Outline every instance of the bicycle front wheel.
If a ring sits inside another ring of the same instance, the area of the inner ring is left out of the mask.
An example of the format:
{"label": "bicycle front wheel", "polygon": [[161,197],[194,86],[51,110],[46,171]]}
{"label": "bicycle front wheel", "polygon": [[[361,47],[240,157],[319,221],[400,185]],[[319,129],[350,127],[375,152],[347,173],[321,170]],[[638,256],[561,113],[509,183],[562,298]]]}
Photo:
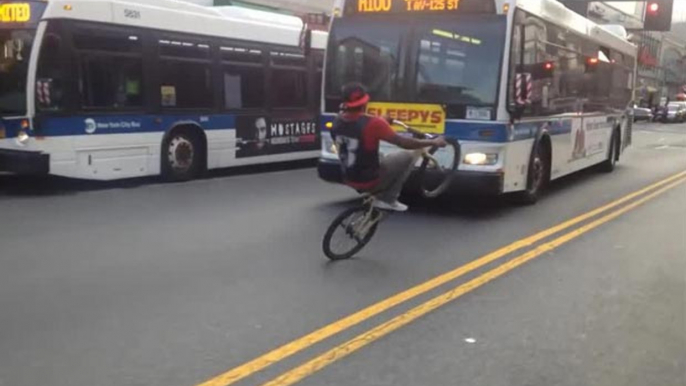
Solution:
{"label": "bicycle front wheel", "polygon": [[339,215],[328,228],[323,240],[323,250],[325,255],[332,261],[349,259],[363,249],[373,237],[376,232],[382,212],[372,208],[371,216],[368,215],[370,210],[368,206],[362,206],[349,209]]}
{"label": "bicycle front wheel", "polygon": [[450,138],[445,138],[449,145],[443,149],[432,148],[430,152],[431,158],[424,158],[419,170],[420,186],[422,195],[427,198],[435,198],[446,192],[452,183],[459,166],[461,157],[461,146],[457,140]]}

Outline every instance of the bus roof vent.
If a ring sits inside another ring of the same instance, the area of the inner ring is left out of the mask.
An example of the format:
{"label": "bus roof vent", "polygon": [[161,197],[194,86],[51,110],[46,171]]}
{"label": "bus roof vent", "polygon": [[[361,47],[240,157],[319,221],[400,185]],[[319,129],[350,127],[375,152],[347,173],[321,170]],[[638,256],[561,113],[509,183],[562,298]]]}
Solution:
{"label": "bus roof vent", "polygon": [[299,30],[303,28],[303,22],[301,18],[293,16],[251,9],[238,6],[218,6],[210,8],[216,11],[220,14],[225,17],[254,22],[265,23],[272,25],[276,25],[293,28]]}
{"label": "bus roof vent", "polygon": [[601,27],[613,34],[618,36],[625,40],[628,40],[628,33],[624,26],[620,25],[613,24],[609,24],[607,25],[602,25]]}

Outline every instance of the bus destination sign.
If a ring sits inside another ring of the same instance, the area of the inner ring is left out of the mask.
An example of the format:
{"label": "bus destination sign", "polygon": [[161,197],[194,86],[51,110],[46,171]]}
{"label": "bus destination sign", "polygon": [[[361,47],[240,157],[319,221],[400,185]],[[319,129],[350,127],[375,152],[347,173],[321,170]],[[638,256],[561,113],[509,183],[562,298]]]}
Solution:
{"label": "bus destination sign", "polygon": [[458,11],[461,0],[354,0],[348,3],[355,8],[349,7],[348,13],[371,14],[400,13],[413,13],[418,12],[423,13],[427,12]]}
{"label": "bus destination sign", "polygon": [[18,2],[16,3],[8,3],[0,4],[0,22],[4,24],[5,23],[28,23],[31,19],[31,7],[29,3],[22,3]]}
{"label": "bus destination sign", "polygon": [[496,13],[495,0],[347,0],[344,14],[350,15],[379,14],[377,15],[390,14],[419,14],[460,13],[481,13],[492,14]]}
{"label": "bus destination sign", "polygon": [[22,28],[35,28],[40,21],[43,13],[47,6],[47,2],[43,1],[4,1],[0,0],[0,30]]}

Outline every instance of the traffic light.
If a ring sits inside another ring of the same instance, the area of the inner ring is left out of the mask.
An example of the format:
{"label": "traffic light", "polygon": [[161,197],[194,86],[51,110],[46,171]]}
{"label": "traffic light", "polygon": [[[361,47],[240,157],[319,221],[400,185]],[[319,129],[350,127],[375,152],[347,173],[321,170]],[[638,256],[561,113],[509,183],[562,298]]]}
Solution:
{"label": "traffic light", "polygon": [[673,11],[673,0],[647,0],[644,25],[644,30],[649,31],[667,31],[671,30],[672,17]]}
{"label": "traffic light", "polygon": [[554,74],[555,66],[555,62],[546,61],[548,62],[544,62],[536,63],[530,66],[530,70],[534,80],[546,79],[547,78],[552,78]]}

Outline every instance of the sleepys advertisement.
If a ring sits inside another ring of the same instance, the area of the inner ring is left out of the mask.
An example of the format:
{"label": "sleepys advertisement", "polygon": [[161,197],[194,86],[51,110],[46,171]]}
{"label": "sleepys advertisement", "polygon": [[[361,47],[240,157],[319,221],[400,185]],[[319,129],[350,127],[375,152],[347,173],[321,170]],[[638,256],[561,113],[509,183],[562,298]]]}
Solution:
{"label": "sleepys advertisement", "polygon": [[[431,134],[445,134],[445,127],[446,115],[444,110],[441,105],[422,104],[386,103],[380,102],[371,102],[367,108],[367,113],[376,116],[387,116],[402,121],[412,127],[423,132]],[[396,129],[401,130],[398,126]]]}

